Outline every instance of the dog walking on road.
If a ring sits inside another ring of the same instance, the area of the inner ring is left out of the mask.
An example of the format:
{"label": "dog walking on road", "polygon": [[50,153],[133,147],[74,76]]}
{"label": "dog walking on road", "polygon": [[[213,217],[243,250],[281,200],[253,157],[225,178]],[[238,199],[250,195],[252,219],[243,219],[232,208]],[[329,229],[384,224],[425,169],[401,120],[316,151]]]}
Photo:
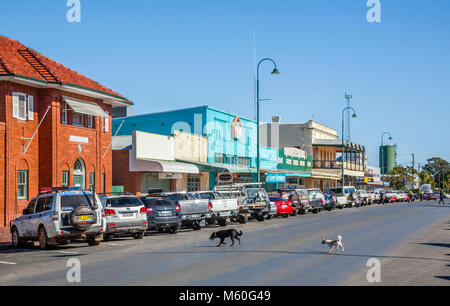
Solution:
{"label": "dog walking on road", "polygon": [[230,238],[232,242],[231,246],[233,246],[235,242],[234,239],[238,240],[239,244],[241,244],[241,242],[239,236],[243,236],[243,232],[242,231],[238,231],[235,229],[229,229],[231,230],[226,230],[215,232],[214,231],[210,237],[210,240],[213,240],[219,237],[220,241],[219,245],[216,246],[219,247],[223,244],[227,244],[224,241],[225,239],[229,237]]}
{"label": "dog walking on road", "polygon": [[344,247],[342,243],[342,236],[339,235],[337,240],[330,240],[327,238],[323,239],[322,244],[328,244],[329,248],[329,249],[328,253],[331,254],[336,254],[336,253],[340,247],[341,248],[343,253],[344,251]]}

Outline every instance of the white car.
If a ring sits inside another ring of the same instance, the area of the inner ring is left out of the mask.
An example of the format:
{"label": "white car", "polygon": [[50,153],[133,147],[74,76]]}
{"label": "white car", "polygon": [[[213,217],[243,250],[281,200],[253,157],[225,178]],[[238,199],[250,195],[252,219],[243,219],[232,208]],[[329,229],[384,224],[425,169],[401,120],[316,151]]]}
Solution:
{"label": "white car", "polygon": [[50,245],[56,245],[56,243],[67,244],[74,239],[85,238],[90,246],[98,245],[102,238],[102,234],[105,229],[105,225],[102,213],[102,208],[98,196],[94,193],[90,191],[85,191],[71,190],[67,188],[50,188],[41,190],[41,194],[30,201],[26,209],[23,210],[23,215],[10,223],[10,229],[12,236],[12,241],[13,247],[18,248],[23,247],[27,241],[39,241],[39,245],[41,249],[45,249]]}

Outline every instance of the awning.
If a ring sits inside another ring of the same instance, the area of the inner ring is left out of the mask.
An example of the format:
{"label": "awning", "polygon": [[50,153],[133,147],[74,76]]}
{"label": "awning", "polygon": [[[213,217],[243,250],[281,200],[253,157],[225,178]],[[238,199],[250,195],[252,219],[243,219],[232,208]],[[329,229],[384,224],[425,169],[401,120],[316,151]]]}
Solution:
{"label": "awning", "polygon": [[70,107],[73,111],[77,113],[95,116],[108,118],[109,117],[106,113],[98,104],[77,99],[69,97],[63,96],[62,97],[64,100]]}
{"label": "awning", "polygon": [[198,174],[200,173],[199,169],[195,165],[186,163],[168,161],[146,160],[136,160],[135,168],[132,170],[135,172],[146,172],[169,173],[177,173],[194,174]]}
{"label": "awning", "polygon": [[301,172],[296,172],[284,170],[266,170],[262,169],[261,171],[267,175],[283,174],[287,177],[311,177],[312,175],[311,173]]}
{"label": "awning", "polygon": [[199,162],[186,161],[184,162],[189,163],[195,165],[199,168],[200,172],[220,172],[241,173],[256,173],[256,169],[252,168],[234,165],[213,163]]}
{"label": "awning", "polygon": [[364,178],[364,176],[365,176],[363,171],[357,171],[345,169],[344,171],[344,175],[348,176]]}

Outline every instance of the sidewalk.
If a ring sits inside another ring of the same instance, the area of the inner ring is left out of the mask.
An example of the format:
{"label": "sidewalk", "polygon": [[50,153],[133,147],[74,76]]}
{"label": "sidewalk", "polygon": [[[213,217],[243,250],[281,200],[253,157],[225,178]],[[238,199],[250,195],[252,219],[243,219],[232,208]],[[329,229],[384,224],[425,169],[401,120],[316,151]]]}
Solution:
{"label": "sidewalk", "polygon": [[9,231],[9,228],[5,227],[0,227],[0,249],[9,248],[11,245],[11,235]]}

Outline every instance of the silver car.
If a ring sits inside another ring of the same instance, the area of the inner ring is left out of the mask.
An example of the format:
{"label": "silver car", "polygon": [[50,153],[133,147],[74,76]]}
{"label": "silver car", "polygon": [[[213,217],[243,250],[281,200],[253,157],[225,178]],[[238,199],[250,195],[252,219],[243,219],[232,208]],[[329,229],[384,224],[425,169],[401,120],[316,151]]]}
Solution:
{"label": "silver car", "polygon": [[138,197],[130,194],[125,194],[121,195],[105,195],[100,198],[103,207],[106,224],[106,229],[103,235],[105,241],[115,236],[130,234],[136,239],[142,239],[144,236],[148,226],[147,215],[147,209]]}

